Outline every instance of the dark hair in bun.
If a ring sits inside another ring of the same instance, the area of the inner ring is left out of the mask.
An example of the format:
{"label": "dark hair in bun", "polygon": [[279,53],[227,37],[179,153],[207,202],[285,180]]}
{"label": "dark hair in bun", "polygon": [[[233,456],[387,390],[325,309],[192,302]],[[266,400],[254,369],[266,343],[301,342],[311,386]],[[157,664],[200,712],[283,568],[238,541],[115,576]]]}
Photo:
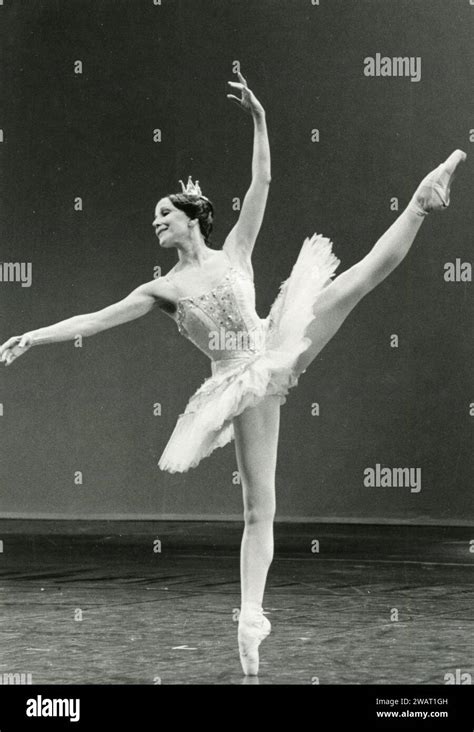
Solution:
{"label": "dark hair in bun", "polygon": [[198,219],[200,230],[204,238],[207,245],[212,245],[209,239],[213,226],[213,221],[214,209],[210,200],[203,196],[199,196],[182,192],[183,193],[174,193],[167,196],[174,206],[182,211],[191,219]]}

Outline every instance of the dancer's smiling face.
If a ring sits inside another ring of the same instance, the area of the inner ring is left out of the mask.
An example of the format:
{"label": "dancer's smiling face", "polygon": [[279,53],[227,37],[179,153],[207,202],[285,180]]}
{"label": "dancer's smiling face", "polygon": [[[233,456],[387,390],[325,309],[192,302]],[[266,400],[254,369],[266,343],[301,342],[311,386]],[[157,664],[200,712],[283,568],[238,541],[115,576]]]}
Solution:
{"label": "dancer's smiling face", "polygon": [[153,222],[153,226],[161,247],[168,248],[175,246],[177,241],[182,242],[189,239],[189,223],[191,220],[185,212],[175,207],[169,198],[165,197],[159,201],[155,209],[155,217]]}

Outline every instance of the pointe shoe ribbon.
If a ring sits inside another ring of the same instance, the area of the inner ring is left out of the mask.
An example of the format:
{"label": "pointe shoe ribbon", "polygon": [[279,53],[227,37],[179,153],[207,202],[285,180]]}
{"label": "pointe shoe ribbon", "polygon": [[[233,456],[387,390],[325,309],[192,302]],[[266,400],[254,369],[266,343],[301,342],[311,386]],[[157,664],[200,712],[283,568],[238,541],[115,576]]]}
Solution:
{"label": "pointe shoe ribbon", "polygon": [[409,209],[421,216],[425,216],[429,213],[435,210],[441,210],[447,208],[450,203],[450,189],[456,174],[456,169],[458,165],[466,160],[467,154],[461,150],[457,149],[440,165],[423,179],[416,191],[409,204]]}

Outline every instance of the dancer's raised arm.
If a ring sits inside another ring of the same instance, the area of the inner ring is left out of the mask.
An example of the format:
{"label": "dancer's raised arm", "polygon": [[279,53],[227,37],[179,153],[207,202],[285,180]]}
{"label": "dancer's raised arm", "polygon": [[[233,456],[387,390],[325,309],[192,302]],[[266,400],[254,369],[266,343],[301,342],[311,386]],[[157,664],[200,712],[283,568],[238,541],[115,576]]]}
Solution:
{"label": "dancer's raised arm", "polygon": [[252,115],[254,123],[254,140],[252,166],[252,181],[244,199],[238,221],[229,234],[223,246],[230,253],[234,253],[245,259],[250,257],[263,220],[271,178],[271,165],[270,152],[265,112],[263,107],[249,88],[245,79],[238,71],[240,82],[227,82],[242,91],[241,99],[228,93],[227,97],[234,101],[248,113]]}
{"label": "dancer's raised arm", "polygon": [[141,317],[148,313],[160,301],[168,300],[168,284],[155,280],[139,286],[126,297],[120,301],[93,313],[74,316],[49,326],[30,331],[20,336],[13,337],[6,341],[0,348],[0,360],[8,366],[17,358],[25,353],[31,346],[71,340],[79,336],[85,337],[94,335],[102,331]]}

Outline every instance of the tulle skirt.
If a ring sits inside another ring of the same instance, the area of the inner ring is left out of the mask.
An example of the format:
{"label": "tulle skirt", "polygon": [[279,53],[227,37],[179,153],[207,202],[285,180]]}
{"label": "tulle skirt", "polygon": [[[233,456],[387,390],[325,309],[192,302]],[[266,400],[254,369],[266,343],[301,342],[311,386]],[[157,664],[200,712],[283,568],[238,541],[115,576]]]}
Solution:
{"label": "tulle skirt", "polygon": [[212,362],[212,374],[193,395],[178,420],[158,464],[161,469],[172,473],[185,471],[196,466],[216,449],[229,443],[234,438],[233,419],[249,407],[254,407],[266,396],[279,395],[281,405],[285,403],[289,389],[297,385],[299,374],[296,365],[300,355],[312,344],[306,333],[308,326],[317,316],[315,306],[321,290],[330,283],[340,262],[332,252],[332,244],[329,239],[317,234],[305,240],[289,278],[284,281],[266,319],[262,320],[259,352],[246,352],[225,360]]}

